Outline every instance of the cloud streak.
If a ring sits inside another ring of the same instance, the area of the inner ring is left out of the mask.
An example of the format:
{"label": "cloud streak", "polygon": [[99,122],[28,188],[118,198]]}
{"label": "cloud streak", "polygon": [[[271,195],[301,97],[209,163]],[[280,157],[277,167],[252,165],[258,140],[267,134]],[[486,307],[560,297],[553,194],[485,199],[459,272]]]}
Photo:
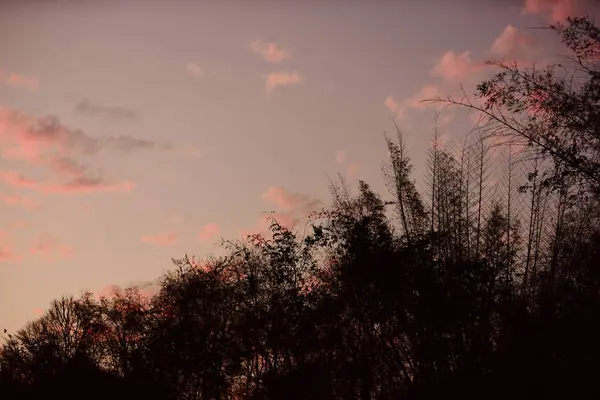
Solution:
{"label": "cloud streak", "polygon": [[200,67],[197,63],[193,62],[188,62],[185,67],[185,71],[188,75],[192,76],[197,79],[202,78],[205,74],[205,73],[202,67]]}
{"label": "cloud streak", "polygon": [[0,263],[16,262],[20,262],[22,260],[22,256],[16,252],[13,243],[12,238],[9,233],[1,229],[0,230]]}
{"label": "cloud streak", "polygon": [[116,136],[94,137],[79,129],[75,129],[62,124],[55,116],[37,117],[31,116],[12,109],[0,108],[0,145],[2,149],[1,158],[21,161],[33,166],[41,167],[51,174],[51,180],[44,180],[29,178],[16,171],[0,170],[0,178],[7,184],[12,186],[33,189],[45,194],[56,193],[89,193],[101,191],[130,191],[134,188],[131,182],[116,182],[103,176],[99,171],[92,170],[89,165],[79,162],[76,157],[92,156],[106,149],[126,153],[145,150],[156,147],[155,142],[128,136]]}
{"label": "cloud streak", "polygon": [[335,154],[335,159],[336,163],[340,164],[344,163],[347,159],[347,152],[344,150],[337,150]]}
{"label": "cloud streak", "polygon": [[495,57],[510,61],[524,62],[529,61],[539,56],[534,39],[522,31],[511,25],[508,25],[493,43],[490,49],[490,53]]}
{"label": "cloud streak", "polygon": [[6,85],[17,88],[25,88],[31,90],[36,90],[39,86],[39,79],[36,77],[21,74],[13,72],[9,74],[6,80]]}
{"label": "cloud streak", "polygon": [[219,236],[221,231],[220,227],[217,223],[211,222],[201,227],[197,235],[198,239],[202,241],[213,239]]}
{"label": "cloud streak", "polygon": [[444,95],[444,93],[440,87],[436,85],[426,85],[411,96],[401,100],[397,100],[393,95],[389,95],[384,101],[383,105],[391,112],[397,121],[405,119],[408,110],[411,109],[422,111],[428,108],[434,108],[439,107],[439,105],[428,103],[423,103],[422,100],[435,98]]}
{"label": "cloud streak", "polygon": [[59,258],[65,258],[73,256],[73,248],[70,246],[62,244],[53,237],[47,234],[40,234],[35,240],[29,251],[31,255],[39,257],[45,261],[52,262]]}
{"label": "cloud streak", "polygon": [[0,199],[4,204],[9,205],[14,205],[23,207],[27,209],[32,209],[36,208],[40,205],[37,201],[19,194],[13,194],[11,195],[0,195]]}
{"label": "cloud streak", "polygon": [[258,40],[251,43],[250,47],[253,52],[262,56],[263,60],[270,63],[281,63],[282,61],[290,59],[291,55],[289,51],[283,48],[278,47],[275,43],[265,42]]}
{"label": "cloud streak", "polygon": [[177,236],[174,230],[166,233],[153,235],[145,235],[141,236],[141,241],[147,243],[162,247],[174,245],[177,241]]}
{"label": "cloud streak", "polygon": [[458,54],[451,50],[444,54],[430,72],[432,76],[440,77],[447,81],[455,82],[459,82],[467,76],[475,72],[480,70],[484,67],[484,63],[477,63],[473,62],[470,51],[466,51],[462,53]]}
{"label": "cloud streak", "polygon": [[121,182],[113,182],[100,175],[94,176],[75,176],[63,182],[58,181],[46,182],[40,180],[29,178],[20,173],[13,171],[0,171],[0,179],[6,184],[13,187],[24,188],[30,189],[46,195],[53,194],[88,194],[98,192],[114,192],[118,191],[125,192],[129,192],[133,190],[135,186],[132,182],[127,181]]}
{"label": "cloud streak", "polygon": [[104,105],[94,103],[89,100],[83,100],[75,105],[74,112],[79,115],[95,117],[98,116],[112,119],[125,120],[132,120],[137,117],[136,113],[132,110],[128,108],[120,106]]}
{"label": "cloud streak", "polygon": [[298,72],[276,72],[268,74],[265,78],[266,89],[268,93],[273,91],[277,88],[282,88],[286,87],[295,86],[302,82],[302,78]]}
{"label": "cloud streak", "polygon": [[547,15],[551,22],[564,22],[570,16],[580,16],[584,7],[588,1],[582,0],[525,0],[523,8],[523,13],[530,14],[536,14]]}

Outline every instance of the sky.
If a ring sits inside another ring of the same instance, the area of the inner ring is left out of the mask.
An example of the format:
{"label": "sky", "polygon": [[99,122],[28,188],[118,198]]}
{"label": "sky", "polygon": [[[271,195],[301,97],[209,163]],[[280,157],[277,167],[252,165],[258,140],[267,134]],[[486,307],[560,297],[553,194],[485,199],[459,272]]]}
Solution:
{"label": "sky", "polygon": [[[219,238],[236,239],[245,233],[265,232],[264,212],[272,211],[283,224],[301,229],[304,215],[329,202],[329,179],[341,173],[350,183],[362,178],[383,193],[381,166],[386,154],[383,132],[394,132],[394,120],[400,127],[417,172],[422,171],[436,107],[418,101],[444,94],[475,93],[475,85],[492,73],[483,61],[493,59],[526,63],[547,59],[560,52],[555,35],[545,30],[528,29],[562,21],[569,15],[598,14],[598,2],[579,0],[351,0],[295,1],[171,0],[4,0],[0,2],[0,327],[13,331],[39,315],[54,297],[88,290],[99,293],[155,279],[173,266],[171,260],[188,254],[200,257],[220,253]],[[472,117],[450,110],[440,116],[444,140],[453,140],[472,126]]]}

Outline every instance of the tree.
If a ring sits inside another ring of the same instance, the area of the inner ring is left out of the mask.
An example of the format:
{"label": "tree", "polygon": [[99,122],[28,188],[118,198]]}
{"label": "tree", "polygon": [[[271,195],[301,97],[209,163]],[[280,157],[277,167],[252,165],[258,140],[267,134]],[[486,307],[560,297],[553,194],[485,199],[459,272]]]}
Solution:
{"label": "tree", "polygon": [[552,167],[544,174],[542,183],[555,188],[565,177],[572,176],[581,184],[589,185],[593,192],[600,195],[600,112],[598,108],[600,97],[600,65],[599,61],[600,31],[588,18],[568,18],[568,25],[558,24],[548,27],[560,36],[570,54],[565,63],[553,63],[542,69],[532,66],[519,67],[517,63],[511,64],[490,60],[488,64],[501,70],[494,77],[479,84],[475,98],[483,103],[480,107],[466,97],[459,101],[450,97],[424,100],[451,104],[475,110],[482,114],[486,133],[503,141],[521,146],[526,145],[552,160]]}

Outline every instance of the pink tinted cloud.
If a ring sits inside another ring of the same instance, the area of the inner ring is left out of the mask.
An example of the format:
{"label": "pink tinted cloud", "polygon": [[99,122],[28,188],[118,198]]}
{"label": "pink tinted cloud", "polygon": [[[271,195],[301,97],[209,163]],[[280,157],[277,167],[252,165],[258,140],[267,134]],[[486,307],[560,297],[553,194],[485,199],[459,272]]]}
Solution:
{"label": "pink tinted cloud", "polygon": [[567,17],[572,16],[572,17],[579,16],[582,12],[584,7],[588,1],[582,0],[525,0],[523,11],[525,13],[547,15],[551,22],[562,22],[566,21]]}
{"label": "pink tinted cloud", "polygon": [[153,148],[156,146],[154,142],[129,136],[93,137],[78,129],[65,126],[56,116],[35,117],[13,109],[0,107],[0,143],[5,148],[2,157],[34,162],[49,152],[60,154],[64,156],[68,154],[93,155],[105,149],[109,149],[127,153],[128,152]]}
{"label": "pink tinted cloud", "polygon": [[0,229],[0,263],[5,262],[18,262],[22,261],[22,256],[16,251],[11,235],[7,232]]}
{"label": "pink tinted cloud", "polygon": [[221,231],[220,227],[217,223],[211,222],[212,223],[208,223],[202,227],[200,229],[197,235],[198,239],[202,241],[213,239],[219,236]]}
{"label": "pink tinted cloud", "polygon": [[98,300],[104,298],[109,299],[113,299],[118,296],[123,295],[128,289],[126,288],[131,288],[135,290],[134,294],[137,294],[139,299],[143,302],[149,301],[151,297],[158,293],[161,287],[149,282],[143,282],[141,283],[132,285],[125,288],[120,285],[114,284],[110,284],[92,292]]}
{"label": "pink tinted cloud", "polygon": [[64,245],[51,236],[46,234],[43,234],[38,236],[29,251],[31,255],[38,256],[46,261],[50,262],[54,261],[58,257],[62,258],[71,257],[73,254],[73,248],[68,245]]}
{"label": "pink tinted cloud", "polygon": [[269,213],[263,213],[253,228],[241,230],[239,232],[240,237],[243,239],[253,235],[260,235],[264,237],[269,237],[270,232],[269,229],[273,218],[282,226],[287,229],[293,229],[299,220],[300,218],[296,216],[291,212],[271,212]]}
{"label": "pink tinted cloud", "polygon": [[283,211],[288,211],[301,210],[310,212],[321,206],[321,202],[319,200],[315,199],[310,196],[291,192],[280,186],[271,186],[262,194],[262,198],[270,202]]}
{"label": "pink tinted cloud", "polygon": [[337,164],[346,165],[346,175],[352,179],[356,179],[361,168],[361,164],[354,162],[349,162],[348,155],[346,151],[342,150],[338,150],[335,155],[336,155],[335,160]]}
{"label": "pink tinted cloud", "polygon": [[110,285],[105,286],[95,292],[97,298],[105,298],[109,299],[112,298],[118,293],[122,291],[122,288],[118,285],[114,284],[110,284]]}
{"label": "pink tinted cloud", "polygon": [[25,177],[24,175],[14,171],[0,171],[0,177],[4,182],[6,184],[10,186],[22,188],[35,188],[39,185],[38,181]]}
{"label": "pink tinted cloud", "polygon": [[40,167],[51,173],[52,178],[42,181],[29,179],[16,172],[0,171],[0,178],[10,185],[31,188],[46,194],[55,193],[64,193],[77,194],[104,191],[131,191],[134,186],[128,181],[116,182],[103,176],[99,173],[91,170],[89,166],[79,161],[74,157],[89,156],[105,149],[111,149],[126,153],[156,147],[154,142],[129,136],[93,137],[80,130],[64,126],[55,116],[36,117],[11,109],[0,107],[0,145],[2,158],[21,161],[33,166]]}
{"label": "pink tinted cloud", "polygon": [[65,183],[47,184],[39,187],[39,191],[44,194],[70,194],[74,195],[81,194],[88,194],[100,192],[130,192],[134,190],[135,184],[129,181],[114,183],[107,181],[103,178],[99,177],[94,178],[82,177],[78,177]]}
{"label": "pink tinted cloud", "polygon": [[401,119],[405,117],[406,111],[409,108],[419,110],[423,110],[433,106],[430,104],[422,103],[421,100],[429,99],[445,95],[438,85],[424,85],[421,89],[411,96],[402,100],[396,100],[392,95],[388,96],[384,102],[384,106],[395,115],[397,119]]}
{"label": "pink tinted cloud", "polygon": [[286,189],[279,186],[270,186],[261,196],[263,199],[275,206],[276,210],[274,212],[264,213],[258,220],[254,228],[240,231],[240,235],[244,237],[249,234],[260,234],[264,236],[268,236],[270,223],[270,218],[274,218],[279,223],[286,228],[291,229],[296,226],[298,222],[312,212],[319,210],[323,204],[320,200],[308,195],[290,192]]}
{"label": "pink tinted cloud", "polygon": [[289,51],[283,48],[278,47],[275,43],[269,43],[258,40],[253,42],[252,42],[250,47],[253,52],[262,56],[263,60],[267,62],[274,63],[280,63],[285,60],[290,58],[291,55]]}
{"label": "pink tinted cloud", "polygon": [[35,200],[28,197],[23,196],[19,194],[14,194],[10,195],[1,195],[0,198],[6,205],[15,205],[23,207],[29,209],[33,209],[38,207],[40,203]]}
{"label": "pink tinted cloud", "polygon": [[340,164],[344,163],[347,159],[347,152],[344,150],[337,150],[335,154],[335,159],[336,163]]}
{"label": "pink tinted cloud", "polygon": [[405,117],[406,113],[406,108],[401,102],[397,100],[391,95],[386,98],[384,102],[384,106],[393,114],[396,120],[401,120]]}
{"label": "pink tinted cloud", "polygon": [[277,72],[268,74],[265,78],[266,89],[269,93],[278,88],[288,87],[292,86],[296,86],[302,82],[302,78],[298,72]]}
{"label": "pink tinted cloud", "polygon": [[147,243],[153,244],[157,246],[169,246],[174,245],[177,241],[177,236],[175,232],[171,231],[163,234],[149,235],[144,235],[141,237],[141,241]]}
{"label": "pink tinted cloud", "polygon": [[[462,90],[460,85],[448,86],[443,88],[437,85],[429,84],[424,86],[411,96],[397,101],[393,96],[389,96],[384,102],[384,106],[392,113],[397,121],[405,119],[407,114],[408,110],[412,110],[423,111],[429,109],[440,111],[444,110],[444,104],[436,102],[426,102],[423,100],[432,100],[438,98],[444,99],[449,95],[458,99],[463,96]],[[440,125],[445,125],[453,119],[455,114],[452,109],[446,109],[439,121]],[[469,75],[469,79],[473,79],[477,74]]]}
{"label": "pink tinted cloud", "polygon": [[203,68],[198,65],[197,63],[193,62],[188,62],[186,65],[185,69],[186,73],[196,78],[201,78],[205,75]]}
{"label": "pink tinted cloud", "polygon": [[39,86],[39,79],[36,77],[21,74],[12,72],[8,77],[6,81],[6,84],[13,87],[21,87],[26,88],[30,90],[36,90]]}
{"label": "pink tinted cloud", "polygon": [[269,238],[270,234],[269,228],[274,218],[279,224],[288,229],[292,229],[297,226],[298,222],[312,212],[317,211],[321,208],[323,204],[320,200],[308,195],[290,192],[286,189],[279,186],[270,186],[261,196],[264,200],[274,205],[277,210],[270,212],[263,213],[252,228],[240,230],[239,235],[243,239],[250,235],[258,234]]}
{"label": "pink tinted cloud", "polygon": [[354,164],[350,164],[347,169],[347,175],[352,179],[356,179],[359,175],[361,169],[361,165],[357,163],[352,163]]}
{"label": "pink tinted cloud", "polygon": [[125,182],[113,183],[101,177],[75,176],[70,179],[63,182],[46,182],[25,177],[24,175],[14,171],[0,171],[0,179],[9,186],[32,189],[43,194],[84,194],[107,191],[112,192],[116,191],[129,192],[135,188],[133,182]]}
{"label": "pink tinted cloud", "polygon": [[494,42],[489,50],[494,57],[499,57],[505,60],[523,62],[530,61],[536,57],[538,52],[534,38],[521,30],[511,25],[508,25]]}
{"label": "pink tinted cloud", "polygon": [[440,77],[447,81],[458,82],[474,72],[481,70],[485,66],[481,63],[477,63],[472,60],[470,51],[466,51],[462,53],[458,54],[451,50],[444,54],[430,72],[432,76]]}
{"label": "pink tinted cloud", "polygon": [[423,103],[422,100],[430,99],[438,97],[442,97],[446,94],[439,86],[435,85],[424,85],[421,89],[411,96],[402,101],[402,104],[406,107],[422,111],[428,108],[435,107],[437,105],[428,103]]}

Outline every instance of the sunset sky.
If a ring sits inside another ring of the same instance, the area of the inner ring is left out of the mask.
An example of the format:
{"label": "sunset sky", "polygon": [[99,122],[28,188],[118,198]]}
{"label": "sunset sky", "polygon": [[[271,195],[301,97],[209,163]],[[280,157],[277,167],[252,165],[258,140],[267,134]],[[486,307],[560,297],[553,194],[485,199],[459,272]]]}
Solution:
{"label": "sunset sky", "polygon": [[[552,32],[530,29],[565,19],[566,15],[599,14],[595,1],[557,0],[398,0],[216,1],[2,0],[0,12],[0,327],[14,331],[41,312],[53,298],[87,289],[103,294],[112,285],[125,286],[154,279],[172,266],[171,257],[218,253],[217,240],[265,229],[260,213],[273,210],[286,225],[329,200],[328,178],[340,173],[351,180],[364,179],[382,192],[381,164],[385,155],[384,131],[394,132],[394,117],[402,130],[419,175],[428,141],[434,110],[418,100],[446,93],[475,92],[475,85],[491,73],[482,63],[488,59],[516,60],[523,63],[547,59],[561,50]],[[447,111],[441,120],[447,141],[469,130],[471,118]]]}

